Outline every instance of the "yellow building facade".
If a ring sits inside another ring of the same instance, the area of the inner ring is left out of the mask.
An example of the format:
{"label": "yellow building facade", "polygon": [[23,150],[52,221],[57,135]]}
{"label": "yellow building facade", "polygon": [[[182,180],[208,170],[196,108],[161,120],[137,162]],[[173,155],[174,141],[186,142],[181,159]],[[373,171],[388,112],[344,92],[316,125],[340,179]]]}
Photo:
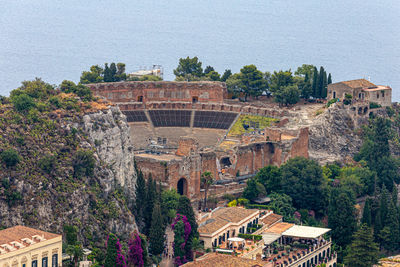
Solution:
{"label": "yellow building facade", "polygon": [[58,267],[62,266],[62,236],[57,234],[50,233],[35,229],[23,226],[17,226],[9,228],[0,231],[0,267]]}

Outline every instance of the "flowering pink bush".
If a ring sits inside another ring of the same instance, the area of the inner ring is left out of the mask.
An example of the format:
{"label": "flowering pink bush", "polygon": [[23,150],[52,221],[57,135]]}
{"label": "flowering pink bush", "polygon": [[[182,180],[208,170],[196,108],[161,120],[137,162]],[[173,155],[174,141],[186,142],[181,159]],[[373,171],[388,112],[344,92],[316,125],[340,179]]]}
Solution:
{"label": "flowering pink bush", "polygon": [[177,214],[177,215],[173,222],[171,226],[174,231],[175,235],[173,246],[174,247],[175,263],[178,267],[179,266],[187,262],[187,259],[185,253],[185,245],[186,245],[189,238],[189,236],[191,232],[191,226],[187,219],[187,217],[183,215],[179,214]]}
{"label": "flowering pink bush", "polygon": [[133,238],[130,239],[128,245],[129,249],[128,256],[128,263],[131,265],[139,267],[143,267],[144,266],[143,253],[142,245],[141,243],[142,241],[140,237],[137,232],[135,232]]}

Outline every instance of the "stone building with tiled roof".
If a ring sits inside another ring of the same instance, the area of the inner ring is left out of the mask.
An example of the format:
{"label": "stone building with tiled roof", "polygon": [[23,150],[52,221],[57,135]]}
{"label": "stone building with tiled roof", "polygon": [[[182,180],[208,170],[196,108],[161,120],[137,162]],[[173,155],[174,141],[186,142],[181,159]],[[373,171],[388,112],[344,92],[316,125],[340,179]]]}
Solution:
{"label": "stone building with tiled roof", "polygon": [[60,235],[47,232],[23,226],[15,226],[0,231],[0,267],[36,267],[40,266],[47,267],[56,267],[61,266],[62,256],[62,236]]}
{"label": "stone building with tiled roof", "polygon": [[258,209],[247,209],[239,207],[222,207],[224,208],[219,208],[203,216],[200,221],[198,230],[200,235],[200,238],[204,243],[205,248],[217,247],[231,237],[234,237],[241,233],[244,234],[249,226],[258,224],[261,214]]}
{"label": "stone building with tiled roof", "polygon": [[345,100],[345,95],[348,94],[352,96],[352,101],[365,101],[374,102],[384,107],[391,105],[392,88],[388,86],[376,85],[365,79],[359,79],[355,80],[345,81],[329,84],[327,91],[327,99],[329,100],[337,98],[341,101]]}

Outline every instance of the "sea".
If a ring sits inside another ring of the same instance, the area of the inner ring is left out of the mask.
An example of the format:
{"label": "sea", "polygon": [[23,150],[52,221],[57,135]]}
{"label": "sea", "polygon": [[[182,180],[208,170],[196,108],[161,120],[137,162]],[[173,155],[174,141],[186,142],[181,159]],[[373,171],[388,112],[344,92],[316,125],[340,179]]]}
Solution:
{"label": "sea", "polygon": [[393,101],[400,101],[400,0],[394,0],[169,0],[112,0],[0,0],[0,95],[7,95],[24,81],[39,77],[52,84],[58,84],[65,79],[78,82],[81,72],[96,64],[102,65],[106,62],[125,62],[127,73],[157,65],[162,65],[165,80],[174,80],[173,70],[178,64],[179,58],[198,56],[204,67],[210,65],[222,74],[226,68],[238,72],[243,65],[254,64],[262,71],[289,70],[295,71],[297,67],[303,64],[322,66],[332,74],[333,82],[352,79],[365,78],[376,84],[388,85],[393,88]]}

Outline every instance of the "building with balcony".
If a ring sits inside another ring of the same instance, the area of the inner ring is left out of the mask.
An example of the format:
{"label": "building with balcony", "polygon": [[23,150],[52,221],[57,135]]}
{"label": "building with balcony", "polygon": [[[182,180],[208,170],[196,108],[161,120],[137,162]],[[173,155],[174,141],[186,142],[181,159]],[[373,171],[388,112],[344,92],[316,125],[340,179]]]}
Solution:
{"label": "building with balcony", "polygon": [[295,267],[307,267],[316,266],[320,264],[325,263],[327,267],[336,267],[336,254],[331,251],[331,241],[324,239],[324,235],[330,231],[330,229],[317,227],[303,226],[280,222],[269,228],[262,233],[263,241],[265,246],[264,251],[264,261],[272,262],[274,267],[284,267],[288,266]]}
{"label": "building with balcony", "polygon": [[23,226],[15,226],[0,231],[0,267],[57,267],[62,266],[62,236],[60,235],[47,232]]}
{"label": "building with balcony", "polygon": [[[263,263],[258,266],[277,267],[310,267],[317,266],[323,263],[328,267],[336,267],[336,254],[331,251],[331,241],[324,236],[331,230],[327,228],[314,227],[297,225],[292,223],[282,222],[282,216],[267,210],[246,209],[241,207],[223,207],[215,210],[202,216],[199,223],[199,228],[200,238],[204,243],[204,248],[212,248],[217,252],[236,255],[231,258],[213,256],[210,258],[204,258],[204,264],[208,263],[217,266],[241,266],[236,264],[237,260],[234,258],[241,258],[251,260],[261,260]],[[217,265],[217,261],[225,261],[225,265]]]}
{"label": "building with balcony", "polygon": [[225,246],[229,238],[236,237],[240,234],[245,234],[249,232],[249,229],[257,226],[261,223],[261,219],[270,214],[272,214],[272,211],[261,211],[257,209],[247,209],[240,207],[223,207],[213,210],[213,211],[202,216],[199,222],[199,226],[198,230],[200,235],[200,240],[204,242],[204,247],[209,248]]}

